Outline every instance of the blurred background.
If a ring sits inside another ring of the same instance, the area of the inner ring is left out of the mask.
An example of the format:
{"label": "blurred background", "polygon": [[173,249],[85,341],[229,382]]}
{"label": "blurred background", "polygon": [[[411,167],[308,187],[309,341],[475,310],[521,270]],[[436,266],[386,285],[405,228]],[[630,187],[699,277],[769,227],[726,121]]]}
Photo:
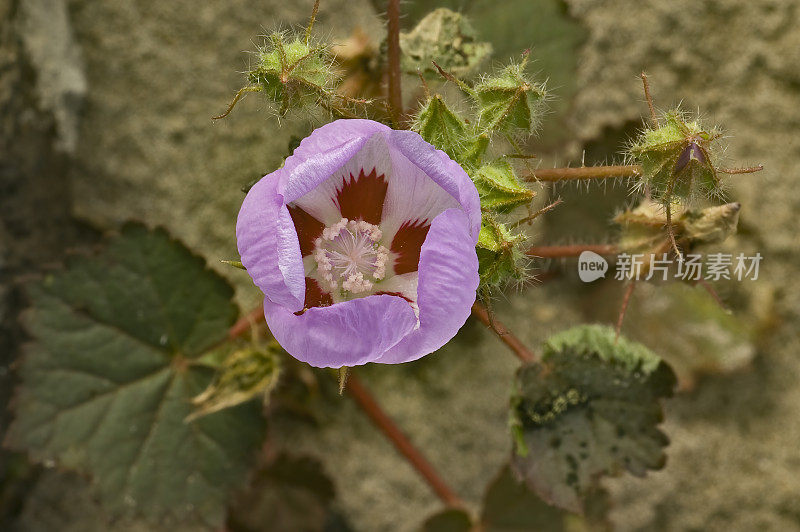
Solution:
{"label": "blurred background", "polygon": [[[617,530],[800,530],[800,223],[800,189],[794,158],[800,156],[800,2],[783,0],[649,1],[603,0],[404,2],[406,29],[439,4],[469,15],[479,38],[493,43],[492,64],[500,64],[530,47],[533,66],[553,94],[551,112],[538,139],[530,146],[543,166],[620,162],[620,152],[647,112],[638,75],[647,70],[657,108],[667,109],[681,102],[730,134],[728,156],[741,165],[765,164],[764,172],[729,178],[728,199],[743,203],[738,235],[721,246],[720,250],[763,254],[759,281],[727,282],[715,286],[733,315],[722,313],[704,293],[681,286],[645,287],[635,293],[623,331],[667,359],[679,374],[681,392],[667,403],[664,429],[671,439],[666,468],[643,479],[628,477],[607,481],[614,503],[611,518]],[[212,122],[242,85],[248,55],[265,31],[306,24],[313,1],[241,0],[174,1],[0,0],[0,404],[8,404],[14,384],[13,363],[25,338],[16,320],[26,305],[19,283],[59,266],[68,252],[96,244],[99,235],[132,218],[167,228],[237,286],[237,301],[245,311],[258,304],[259,294],[245,274],[219,264],[217,259],[235,257],[234,225],[244,185],[276,168],[288,153],[291,136],[306,136],[321,118],[278,122],[264,99],[252,94],[224,121]],[[510,382],[518,362],[479,324],[470,322],[456,339],[436,354],[406,366],[369,366],[361,372],[385,407],[462,497],[475,505],[511,450],[506,416]],[[316,425],[276,421],[269,431],[275,439],[318,458],[333,478],[341,511],[354,530],[415,530],[441,503],[348,398],[334,395],[319,401]],[[0,455],[0,528],[19,530],[105,530],[111,527],[83,478],[66,472],[28,465],[24,455],[3,451]],[[587,286],[578,281],[574,263],[538,261],[536,268],[561,274],[496,300],[497,315],[532,347],[554,332],[584,321],[615,322],[624,286],[612,279]],[[626,184],[561,187],[540,192],[542,200],[562,196],[566,203],[530,228],[531,244],[604,243],[613,238],[612,215],[630,201]],[[315,32],[340,43],[358,31],[378,50],[384,37],[381,1],[323,0]],[[0,434],[11,419],[5,408],[0,415]]]}

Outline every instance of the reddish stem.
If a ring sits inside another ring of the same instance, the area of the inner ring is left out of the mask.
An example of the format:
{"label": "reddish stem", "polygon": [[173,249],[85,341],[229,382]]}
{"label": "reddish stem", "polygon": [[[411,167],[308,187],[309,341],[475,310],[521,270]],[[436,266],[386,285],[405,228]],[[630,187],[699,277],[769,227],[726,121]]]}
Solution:
{"label": "reddish stem", "polygon": [[255,324],[265,321],[263,305],[255,308],[247,314],[239,319],[228,331],[228,338],[232,340],[244,334]]}
{"label": "reddish stem", "polygon": [[388,28],[387,45],[388,43],[388,101],[392,119],[396,127],[400,127],[402,108],[401,79],[399,34],[400,32],[400,21],[399,0],[388,0],[387,10]]}
{"label": "reddish stem", "polygon": [[433,467],[421,453],[413,445],[407,437],[381,408],[373,396],[356,375],[352,374],[348,378],[346,389],[361,408],[374,423],[394,445],[397,449],[422,476],[445,504],[452,507],[463,507],[463,503],[442,479]]}
{"label": "reddish stem", "polygon": [[641,166],[637,165],[618,165],[616,166],[598,166],[567,168],[537,169],[530,173],[521,177],[528,181],[552,182],[576,180],[599,179],[606,179],[620,177],[626,178],[637,177],[641,175]]}
{"label": "reddish stem", "polygon": [[488,309],[477,301],[472,308],[472,314],[485,325],[493,330],[503,343],[507,345],[520,360],[525,363],[534,362],[537,358],[535,354],[531,351],[503,324],[489,315]]}
{"label": "reddish stem", "polygon": [[528,249],[526,253],[528,256],[540,258],[561,258],[578,256],[584,251],[591,251],[600,255],[611,255],[618,252],[617,246],[610,244],[589,245],[587,244],[580,244],[576,245],[556,246],[535,246]]}
{"label": "reddish stem", "polygon": [[[355,374],[351,373],[347,378],[346,389],[365,413],[394,445],[398,450],[422,476],[445,504],[454,507],[463,507],[463,503],[442,479],[433,467],[415,447],[388,415],[381,408],[375,399]],[[263,307],[259,306],[241,318],[229,329],[228,338],[233,339],[245,334],[253,324],[264,321]]]}
{"label": "reddish stem", "polygon": [[636,280],[631,280],[626,288],[624,293],[620,311],[619,313],[615,331],[615,343],[618,341],[623,323],[631,297],[633,293],[636,286]]}

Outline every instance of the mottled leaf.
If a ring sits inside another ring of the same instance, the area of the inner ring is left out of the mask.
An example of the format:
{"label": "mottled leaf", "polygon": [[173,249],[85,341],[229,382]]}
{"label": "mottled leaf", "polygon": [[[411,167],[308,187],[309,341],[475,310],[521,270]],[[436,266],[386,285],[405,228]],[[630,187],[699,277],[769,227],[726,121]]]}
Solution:
{"label": "mottled leaf", "polygon": [[457,77],[467,77],[474,74],[476,70],[491,53],[492,47],[490,43],[478,41],[470,23],[460,14],[445,8],[439,8],[426,15],[410,33],[400,33],[400,45],[402,53],[401,66],[405,72],[412,73],[419,71],[431,76],[439,76],[432,63],[435,60],[442,68]]}
{"label": "mottled leaf", "polygon": [[423,524],[420,532],[469,532],[473,530],[472,518],[465,510],[454,508],[450,508],[441,511],[428,518]]}
{"label": "mottled leaf", "polygon": [[257,404],[242,405],[188,424],[185,420],[192,410],[191,399],[207,387],[213,372],[199,362],[199,356],[226,338],[227,330],[237,315],[230,286],[163,230],[150,231],[140,225],[128,225],[98,256],[72,258],[65,272],[50,276],[28,290],[32,304],[23,321],[33,339],[20,363],[21,386],[15,397],[15,419],[7,435],[7,443],[15,449],[27,449],[32,458],[90,474],[110,515],[143,515],[154,521],[194,521],[215,527],[222,523],[229,490],[243,479],[251,453],[262,437],[263,421]]}
{"label": "mottled leaf", "polygon": [[602,326],[580,326],[555,335],[545,345],[541,363],[525,364],[517,373],[512,401],[512,425],[517,440],[512,461],[515,472],[545,501],[573,512],[584,512],[583,498],[595,488],[598,478],[604,475],[619,475],[625,470],[642,477],[647,470],[662,468],[666,459],[663,449],[669,439],[656,427],[662,418],[660,399],[671,395],[676,380],[671,369],[644,346],[621,338],[616,343],[613,329]]}
{"label": "mottled leaf", "polygon": [[562,532],[585,530],[600,531],[609,529],[606,515],[609,508],[607,492],[601,488],[595,489],[587,494],[586,515],[580,516],[547,504],[521,481],[516,478],[510,468],[505,466],[489,486],[484,498],[481,519],[483,532]]}

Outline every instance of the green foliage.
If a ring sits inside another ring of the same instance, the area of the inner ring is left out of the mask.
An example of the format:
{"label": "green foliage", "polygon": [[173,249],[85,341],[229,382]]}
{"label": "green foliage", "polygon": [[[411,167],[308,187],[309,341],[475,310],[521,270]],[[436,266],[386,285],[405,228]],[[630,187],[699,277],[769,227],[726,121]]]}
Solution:
{"label": "green foliage", "polygon": [[262,398],[262,402],[266,403],[280,376],[280,354],[282,350],[276,342],[266,346],[250,346],[234,351],[225,358],[212,381],[203,393],[194,398],[192,402],[198,409],[187,419],[192,420],[245,402],[257,397]]}
{"label": "green foliage", "polygon": [[111,516],[140,515],[155,521],[197,522],[217,528],[222,522],[229,490],[242,480],[252,453],[261,440],[264,424],[257,405],[243,405],[187,423],[192,399],[208,385],[213,372],[201,362],[201,356],[227,337],[227,331],[237,314],[229,284],[205,267],[205,262],[161,230],[150,231],[141,225],[129,225],[97,256],[72,258],[67,269],[28,289],[32,305],[23,321],[33,339],[20,364],[21,385],[15,399],[15,420],[7,434],[7,445],[28,451],[33,459],[90,474]]}
{"label": "green foliage", "polygon": [[543,85],[530,80],[525,72],[527,61],[527,53],[521,62],[508,65],[495,75],[487,76],[474,86],[471,94],[478,106],[478,128],[482,131],[500,133],[520,133],[531,134],[537,129],[543,112],[546,94]]}
{"label": "green foliage", "polygon": [[456,76],[465,78],[471,76],[492,52],[491,43],[477,41],[475,32],[467,19],[460,14],[445,8],[439,8],[427,14],[410,33],[400,33],[400,47],[402,52],[401,65],[404,71],[414,74],[419,71],[428,76],[438,75],[432,64],[433,60],[444,69]]}
{"label": "green foliage", "polygon": [[423,524],[420,532],[470,532],[473,528],[472,518],[469,513],[464,510],[455,508],[449,508],[430,516]]}
{"label": "green foliage", "polygon": [[514,234],[504,225],[498,222],[489,213],[483,213],[478,243],[476,249],[479,262],[480,285],[479,292],[485,293],[508,282],[521,281],[525,279],[525,264],[526,258],[524,252],[520,249],[524,239],[524,235]]}
{"label": "green foliage", "polygon": [[607,492],[601,488],[594,489],[587,497],[586,514],[582,516],[570,513],[546,503],[523,483],[516,478],[510,468],[506,465],[488,486],[484,496],[482,509],[478,524],[474,523],[469,513],[459,509],[448,509],[433,515],[424,524],[422,528],[423,532],[467,532],[477,530],[484,532],[575,532],[583,530],[601,531],[610,530],[607,515],[610,505]]}
{"label": "green foliage", "polygon": [[545,345],[541,363],[525,364],[517,373],[511,404],[512,429],[517,440],[511,465],[530,488],[549,503],[574,512],[582,512],[586,510],[585,498],[596,486],[597,480],[604,475],[617,475],[625,470],[642,477],[648,469],[659,469],[666,463],[663,448],[669,440],[657,427],[662,418],[660,399],[671,395],[675,382],[674,375],[667,365],[645,347],[622,338],[615,342],[615,334],[611,328],[600,326],[580,326],[555,335]]}
{"label": "green foliage", "polygon": [[630,156],[642,166],[642,174],[639,184],[640,189],[648,188],[653,198],[662,202],[668,202],[673,197],[688,199],[700,196],[718,196],[721,192],[716,166],[719,153],[716,140],[722,135],[716,128],[706,129],[696,120],[692,121],[682,112],[676,109],[663,114],[655,126],[644,129],[639,136],[629,147]]}
{"label": "green foliage", "polygon": [[227,529],[233,532],[287,532],[333,530],[333,523],[338,517],[333,513],[332,505],[335,494],[334,486],[318,461],[312,458],[280,452],[254,473],[248,486],[234,498],[227,522]]}
{"label": "green foliage", "polygon": [[529,204],[533,200],[535,193],[519,181],[514,169],[508,161],[499,160],[482,166],[470,173],[471,177],[477,188],[479,193],[482,207],[487,210],[499,213],[508,213],[518,207]]}
{"label": "green foliage", "polygon": [[333,85],[337,78],[332,69],[332,59],[325,45],[311,45],[305,38],[282,32],[274,32],[269,37],[264,46],[258,49],[255,67],[246,74],[251,85],[257,87],[271,100],[280,104],[280,113],[284,115],[289,108],[315,104],[322,99],[329,98],[332,93]]}
{"label": "green foliage", "polygon": [[411,126],[412,130],[417,132],[424,139],[446,153],[454,160],[459,162],[463,160],[471,142],[475,135],[471,127],[467,125],[464,119],[448,107],[440,95],[434,95],[427,100],[420,110]]}

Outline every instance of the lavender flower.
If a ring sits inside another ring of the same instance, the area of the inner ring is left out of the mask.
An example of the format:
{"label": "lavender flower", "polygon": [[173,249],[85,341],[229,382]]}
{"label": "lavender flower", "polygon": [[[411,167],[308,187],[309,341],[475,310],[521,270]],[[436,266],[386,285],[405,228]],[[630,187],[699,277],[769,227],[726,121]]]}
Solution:
{"label": "lavender flower", "polygon": [[475,186],[459,165],[411,131],[397,131],[370,120],[338,120],[315,130],[276,171],[262,178],[247,194],[238,217],[236,232],[241,260],[258,287],[265,293],[264,308],[267,324],[278,342],[294,357],[318,367],[353,366],[369,362],[400,363],[415,360],[438,349],[456,334],[470,313],[479,279],[475,248],[480,226],[480,202]]}

